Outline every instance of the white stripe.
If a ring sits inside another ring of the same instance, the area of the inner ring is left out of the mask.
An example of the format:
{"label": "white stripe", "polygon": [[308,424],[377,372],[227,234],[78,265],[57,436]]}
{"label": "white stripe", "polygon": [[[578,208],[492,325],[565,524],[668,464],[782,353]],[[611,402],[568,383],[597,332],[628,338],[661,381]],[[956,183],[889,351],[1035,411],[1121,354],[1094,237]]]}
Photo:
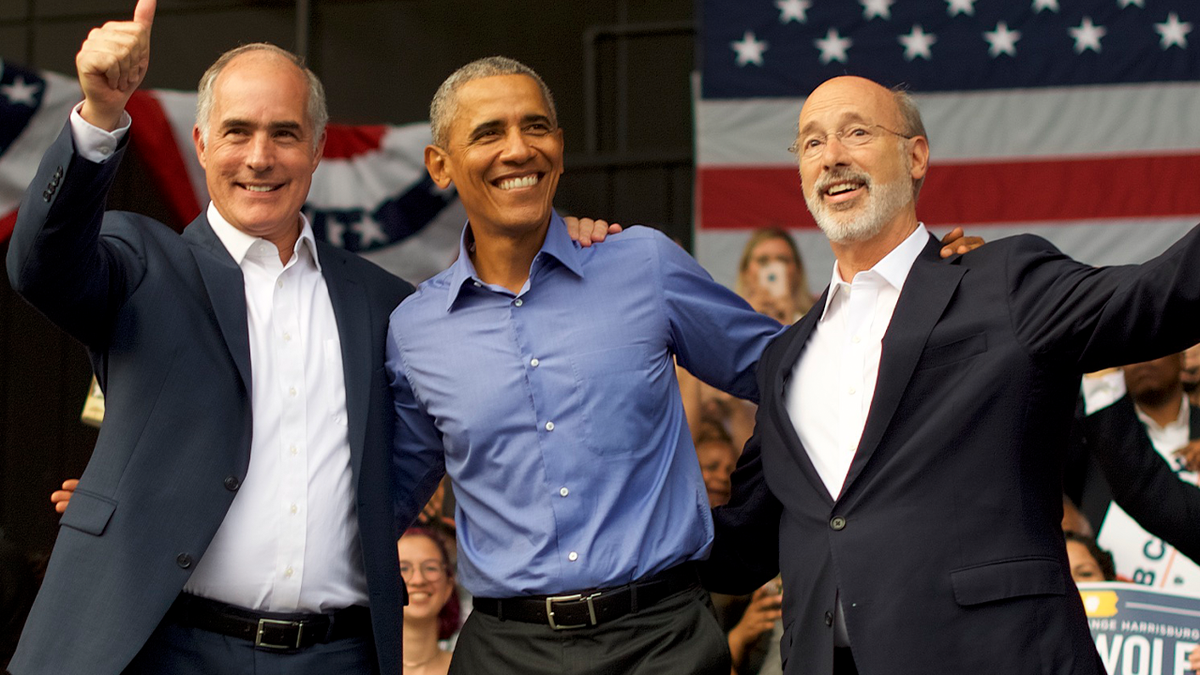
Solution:
{"label": "white stripe", "polygon": [[188,172],[188,178],[202,210],[207,203],[208,197],[205,173],[199,163],[192,134],[195,123],[195,112],[197,97],[195,92],[164,90],[152,90],[148,92],[158,101],[168,121],[182,160]]}
{"label": "white stripe", "polygon": [[67,121],[72,107],[83,99],[77,80],[53,73],[39,72],[46,84],[41,105],[26,127],[0,158],[0,218],[17,208],[47,149],[62,130]]}
{"label": "white stripe", "polygon": [[[1174,153],[1191,153],[1200,149],[1200,127],[1190,116],[1200,105],[1200,88],[1194,83],[1155,83],[1151,84],[922,94],[916,97],[929,135],[934,161],[979,161]],[[697,164],[703,166],[770,165],[794,165],[794,158],[784,149],[793,142],[803,98],[783,99],[701,100],[696,105]]]}
{"label": "white stripe", "polygon": [[[968,235],[983,237],[987,242],[1024,232],[1044,237],[1069,256],[1096,265],[1112,265],[1144,262],[1164,251],[1200,220],[1199,216],[1154,219],[1082,221],[1060,223],[972,224],[964,227]],[[717,281],[734,289],[741,251],[753,230],[697,230],[695,237],[695,256]],[[800,249],[810,287],[815,292],[819,292],[827,285],[835,260],[826,238],[818,229],[790,231]],[[940,237],[953,229],[953,225],[927,224],[935,235]]]}
{"label": "white stripe", "polygon": [[314,176],[307,203],[322,209],[352,209],[363,208],[371,211],[385,201],[400,196],[414,184],[424,178],[426,173],[423,157],[424,147],[432,141],[427,122],[388,128],[382,140],[380,149],[362,153],[351,158],[322,160]]}

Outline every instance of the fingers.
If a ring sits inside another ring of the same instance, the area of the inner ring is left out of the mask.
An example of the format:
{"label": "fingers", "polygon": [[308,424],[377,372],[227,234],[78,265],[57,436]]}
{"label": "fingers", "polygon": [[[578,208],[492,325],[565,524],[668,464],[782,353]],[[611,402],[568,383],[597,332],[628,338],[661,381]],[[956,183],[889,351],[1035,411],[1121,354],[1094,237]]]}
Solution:
{"label": "fingers", "polygon": [[[941,258],[947,258],[957,254],[964,254],[969,252],[982,246],[986,243],[984,239],[980,237],[970,236],[972,237],[962,237],[943,247],[940,252]],[[957,227],[955,231],[961,230]]]}
{"label": "fingers", "polygon": [[80,77],[102,79],[109,89],[124,92],[130,91],[141,83],[148,65],[149,41],[148,28],[133,22],[110,22],[91,31],[77,56],[76,62]]}
{"label": "fingers", "polygon": [[156,10],[157,0],[139,0],[134,10],[133,21],[145,27],[148,33],[152,25]]}
{"label": "fingers", "polygon": [[65,491],[74,491],[79,483],[79,479],[67,479],[62,484],[62,489]]}
{"label": "fingers", "polygon": [[952,243],[956,240],[962,238],[965,234],[961,226],[955,228],[947,234],[941,239],[941,243],[948,245]]}

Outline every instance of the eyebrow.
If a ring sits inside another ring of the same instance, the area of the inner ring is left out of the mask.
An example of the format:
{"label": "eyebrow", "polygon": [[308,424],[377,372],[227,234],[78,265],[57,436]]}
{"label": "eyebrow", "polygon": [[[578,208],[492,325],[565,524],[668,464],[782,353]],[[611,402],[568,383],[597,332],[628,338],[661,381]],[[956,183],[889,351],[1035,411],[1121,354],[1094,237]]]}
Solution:
{"label": "eyebrow", "polygon": [[[482,134],[489,131],[503,130],[505,124],[500,118],[483,122],[474,127],[471,131],[469,138],[473,139],[477,138]],[[540,113],[530,113],[521,117],[521,123],[526,124],[536,122],[541,122],[552,128],[554,126],[548,116]]]}
{"label": "eyebrow", "polygon": [[[848,112],[843,115],[840,122],[839,127],[843,127],[851,123],[867,123],[866,119],[856,112]],[[812,133],[817,124],[813,121],[811,121],[798,131],[797,137],[800,138]]]}
{"label": "eyebrow", "polygon": [[[267,125],[268,130],[273,131],[278,131],[285,130],[290,131],[303,132],[303,125],[296,121],[289,121],[272,122]],[[223,120],[220,126],[221,129],[225,129],[241,127],[256,127],[257,123],[247,119],[235,118]]]}

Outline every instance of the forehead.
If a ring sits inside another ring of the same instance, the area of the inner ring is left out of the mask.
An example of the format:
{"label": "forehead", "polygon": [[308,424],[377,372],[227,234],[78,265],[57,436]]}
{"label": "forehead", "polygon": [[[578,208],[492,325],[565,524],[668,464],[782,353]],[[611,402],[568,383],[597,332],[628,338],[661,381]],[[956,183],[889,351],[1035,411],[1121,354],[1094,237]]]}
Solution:
{"label": "forehead", "polygon": [[839,77],[824,83],[815,89],[806,100],[801,111],[798,124],[800,130],[810,127],[830,128],[852,121],[861,121],[885,125],[898,125],[899,113],[892,92],[872,81],[855,77]]}
{"label": "forehead", "polygon": [[295,64],[280,55],[265,51],[252,51],[240,55],[228,63],[221,71],[213,85],[213,117],[245,116],[254,113],[306,121],[308,88],[306,76]]}
{"label": "forehead", "polygon": [[401,538],[398,543],[398,550],[400,558],[412,561],[422,561],[428,559],[441,559],[441,553],[435,542],[423,535],[414,535],[410,534]]}
{"label": "forehead", "polygon": [[452,125],[466,124],[471,126],[496,119],[517,118],[533,115],[549,116],[548,106],[536,81],[527,75],[514,74],[485,77],[471,80],[459,86],[455,93],[455,113]]}

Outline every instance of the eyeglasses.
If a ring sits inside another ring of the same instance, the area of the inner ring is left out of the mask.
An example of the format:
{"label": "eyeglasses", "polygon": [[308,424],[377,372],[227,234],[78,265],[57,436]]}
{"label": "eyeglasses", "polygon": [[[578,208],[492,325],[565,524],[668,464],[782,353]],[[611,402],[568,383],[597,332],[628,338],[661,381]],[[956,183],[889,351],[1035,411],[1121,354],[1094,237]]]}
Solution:
{"label": "eyeglasses", "polygon": [[415,566],[408,562],[400,562],[399,566],[402,579],[406,582],[411,581],[414,571],[419,568],[423,578],[428,581],[437,581],[441,579],[445,576],[446,569],[443,563],[437,561],[430,560],[421,563]]}
{"label": "eyeglasses", "polygon": [[875,130],[880,130],[905,139],[911,139],[915,137],[897,132],[877,124],[854,124],[834,132],[823,134],[811,134],[799,139],[789,147],[787,151],[805,158],[816,157],[822,153],[831,136],[836,138],[844,147],[855,148],[867,145],[880,135]]}

